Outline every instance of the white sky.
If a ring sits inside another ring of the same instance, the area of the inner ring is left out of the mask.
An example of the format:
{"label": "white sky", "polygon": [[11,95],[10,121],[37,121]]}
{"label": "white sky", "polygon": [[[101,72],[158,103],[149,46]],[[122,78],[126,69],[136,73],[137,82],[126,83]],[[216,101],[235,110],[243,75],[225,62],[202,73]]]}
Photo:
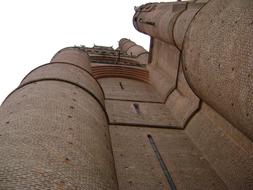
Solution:
{"label": "white sky", "polygon": [[[148,0],[73,0],[0,0],[0,104],[8,94],[18,86],[24,76],[30,71],[38,66],[49,62],[52,56],[59,50],[67,46],[78,45],[83,45],[91,47],[95,44],[98,45],[112,46],[116,48],[119,40],[124,37],[129,38],[139,44],[148,49],[149,45],[149,37],[136,31],[132,23],[132,19],[134,12],[134,6],[138,6],[149,2]],[[154,0],[151,2],[157,2]]]}

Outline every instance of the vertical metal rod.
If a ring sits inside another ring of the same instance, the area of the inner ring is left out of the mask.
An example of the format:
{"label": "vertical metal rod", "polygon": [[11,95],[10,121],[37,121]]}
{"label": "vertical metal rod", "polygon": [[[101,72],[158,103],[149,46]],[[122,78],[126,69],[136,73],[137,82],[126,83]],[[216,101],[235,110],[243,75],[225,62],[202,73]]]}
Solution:
{"label": "vertical metal rod", "polygon": [[167,167],[163,160],[157,147],[151,135],[149,133],[147,136],[149,140],[153,150],[159,162],[161,167],[168,182],[171,190],[176,190],[176,187],[171,176]]}

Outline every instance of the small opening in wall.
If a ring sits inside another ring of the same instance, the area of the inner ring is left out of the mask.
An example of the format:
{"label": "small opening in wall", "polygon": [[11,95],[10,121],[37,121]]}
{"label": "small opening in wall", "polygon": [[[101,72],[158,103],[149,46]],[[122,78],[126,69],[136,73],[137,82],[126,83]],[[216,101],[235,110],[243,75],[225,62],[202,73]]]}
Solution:
{"label": "small opening in wall", "polygon": [[140,110],[139,105],[138,103],[134,103],[133,105],[136,113],[139,114],[140,114]]}
{"label": "small opening in wall", "polygon": [[122,83],[120,81],[119,84],[122,90],[124,89],[124,87]]}

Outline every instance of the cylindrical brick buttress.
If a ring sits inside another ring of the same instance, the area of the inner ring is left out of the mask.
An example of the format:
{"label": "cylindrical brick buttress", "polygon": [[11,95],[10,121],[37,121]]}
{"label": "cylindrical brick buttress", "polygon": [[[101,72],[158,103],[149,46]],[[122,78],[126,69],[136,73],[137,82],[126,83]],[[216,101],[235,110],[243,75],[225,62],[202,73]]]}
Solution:
{"label": "cylindrical brick buttress", "polygon": [[143,47],[128,39],[124,38],[122,38],[119,42],[119,47],[121,51],[127,53],[128,55],[136,57],[137,61],[141,64],[147,64],[148,62],[148,56],[149,52],[146,51]]}
{"label": "cylindrical brick buttress", "polygon": [[224,117],[248,137],[253,141],[253,73],[253,31],[253,0],[211,0],[200,10],[191,23],[184,39],[183,54],[183,67],[185,75],[189,84],[197,95]]}
{"label": "cylindrical brick buttress", "polygon": [[59,51],[52,57],[51,62],[64,62],[71,63],[75,65],[79,66],[86,69],[87,71],[91,71],[90,63],[89,58],[85,52],[81,49],[78,47],[66,47],[68,48],[64,48]]}
{"label": "cylindrical brick buttress", "polygon": [[84,52],[77,48],[65,48],[56,54],[52,60],[52,63],[41,66],[34,70],[26,76],[19,87],[9,95],[2,105],[0,111],[0,189],[97,189],[118,189],[109,134],[107,116],[104,107],[104,98],[102,90],[98,83],[89,73],[90,68],[88,55]]}

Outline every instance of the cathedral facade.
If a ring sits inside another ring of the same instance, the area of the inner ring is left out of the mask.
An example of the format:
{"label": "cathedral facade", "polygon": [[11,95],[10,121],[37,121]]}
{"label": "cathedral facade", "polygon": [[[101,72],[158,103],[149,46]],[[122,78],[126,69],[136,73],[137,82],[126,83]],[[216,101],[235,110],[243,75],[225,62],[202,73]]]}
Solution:
{"label": "cathedral facade", "polygon": [[57,189],[118,190],[211,189],[215,190],[222,189],[253,189],[253,38],[253,0],[196,0],[184,2],[149,3],[136,8],[136,12],[133,18],[134,27],[139,31],[150,36],[150,46],[149,51],[127,38],[120,39],[118,49],[102,46],[87,47],[83,46],[66,47],[55,54],[49,63],[36,68],[26,75],[18,87],[5,99],[0,109],[0,189]]}

